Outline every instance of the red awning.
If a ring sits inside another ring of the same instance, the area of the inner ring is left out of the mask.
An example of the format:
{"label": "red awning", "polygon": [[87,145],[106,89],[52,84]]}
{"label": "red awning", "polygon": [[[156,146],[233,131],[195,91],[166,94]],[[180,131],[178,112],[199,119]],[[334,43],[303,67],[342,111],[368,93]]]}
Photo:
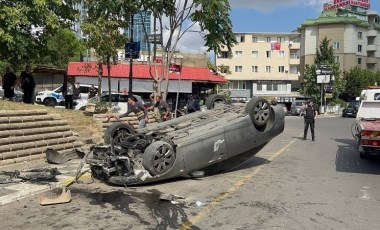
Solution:
{"label": "red awning", "polygon": [[[181,80],[185,80],[197,82],[222,83],[227,83],[226,79],[222,75],[216,74],[211,71],[205,67],[182,67]],[[67,76],[82,76],[97,77],[98,75],[97,64],[94,62],[70,62],[68,65]],[[153,79],[150,75],[149,71],[150,67],[154,73],[154,70],[153,66],[138,64],[133,64],[133,78],[140,79]],[[111,66],[111,71],[110,76],[117,78],[128,78],[129,74],[130,64],[118,64]],[[178,73],[169,73],[169,80],[179,80],[180,74]],[[107,76],[107,67],[103,64],[103,76]],[[158,74],[161,75],[161,66],[159,63],[156,68]]]}

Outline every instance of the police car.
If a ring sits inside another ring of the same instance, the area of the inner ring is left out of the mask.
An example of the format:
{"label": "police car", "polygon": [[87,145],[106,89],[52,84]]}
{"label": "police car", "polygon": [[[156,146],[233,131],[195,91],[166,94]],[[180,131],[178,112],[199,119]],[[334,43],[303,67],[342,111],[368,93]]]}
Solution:
{"label": "police car", "polygon": [[[53,107],[57,105],[64,105],[65,100],[63,95],[62,93],[63,85],[60,86],[51,91],[41,91],[36,94],[36,103],[42,104]],[[92,85],[86,84],[80,84],[80,99],[85,100],[89,99],[88,98],[88,93],[91,86]],[[94,87],[97,88],[97,86]]]}

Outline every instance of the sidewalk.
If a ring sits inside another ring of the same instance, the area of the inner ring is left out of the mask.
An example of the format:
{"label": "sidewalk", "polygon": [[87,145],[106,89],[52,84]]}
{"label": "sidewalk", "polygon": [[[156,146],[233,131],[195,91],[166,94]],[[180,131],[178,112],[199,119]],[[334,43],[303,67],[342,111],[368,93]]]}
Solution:
{"label": "sidewalk", "polygon": [[[76,173],[82,159],[74,159],[69,161],[64,164],[59,165],[53,164],[49,164],[46,162],[43,166],[38,168],[57,168],[61,174],[56,176],[56,182],[44,181],[40,181],[36,182],[26,181],[4,184],[0,184],[0,206],[35,195],[57,188],[68,186],[70,184],[75,180]],[[80,181],[81,180],[91,179],[91,173],[87,172],[80,177]],[[85,163],[81,172],[84,172],[89,169]],[[4,175],[0,175],[0,178],[4,178]],[[12,172],[11,170],[6,172]]]}

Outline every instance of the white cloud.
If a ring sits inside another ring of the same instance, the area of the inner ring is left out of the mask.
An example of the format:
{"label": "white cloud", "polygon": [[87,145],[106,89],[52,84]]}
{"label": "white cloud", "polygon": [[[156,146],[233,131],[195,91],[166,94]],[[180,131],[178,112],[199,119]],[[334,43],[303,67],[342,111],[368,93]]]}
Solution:
{"label": "white cloud", "polygon": [[282,7],[291,6],[295,6],[304,5],[309,6],[318,7],[320,10],[323,4],[323,3],[331,1],[332,0],[253,0],[230,0],[230,4],[232,8],[249,8],[254,9],[261,12],[268,12],[273,11]]}

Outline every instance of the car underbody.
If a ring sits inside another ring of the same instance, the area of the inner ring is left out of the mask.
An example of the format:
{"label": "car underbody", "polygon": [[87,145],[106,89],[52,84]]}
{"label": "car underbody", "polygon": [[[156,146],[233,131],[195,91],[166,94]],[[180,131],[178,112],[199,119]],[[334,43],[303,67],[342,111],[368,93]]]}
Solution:
{"label": "car underbody", "polygon": [[284,128],[284,118],[283,109],[279,106],[272,106],[263,98],[253,98],[249,103],[240,105],[230,105],[221,95],[213,95],[205,102],[209,110],[190,114],[174,119],[160,123],[152,124],[146,128],[135,131],[128,123],[114,123],[106,131],[104,137],[105,144],[93,146],[86,161],[90,166],[93,177],[108,183],[122,186],[148,183],[181,176],[187,176],[198,171],[203,171],[208,174],[233,168],[254,155],[271,139],[282,132]]}

